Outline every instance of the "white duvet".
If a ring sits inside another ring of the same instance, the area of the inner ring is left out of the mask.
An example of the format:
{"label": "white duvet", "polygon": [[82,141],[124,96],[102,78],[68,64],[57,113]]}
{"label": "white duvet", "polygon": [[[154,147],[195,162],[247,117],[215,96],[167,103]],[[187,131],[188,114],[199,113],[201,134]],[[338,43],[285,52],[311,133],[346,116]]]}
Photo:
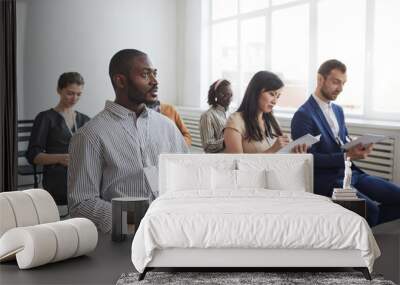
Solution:
{"label": "white duvet", "polygon": [[200,195],[195,191],[190,191],[166,193],[154,201],[141,222],[132,244],[132,261],[136,269],[141,273],[152,258],[155,249],[176,248],[248,248],[299,249],[359,249],[366,265],[371,272],[374,260],[381,254],[366,220],[354,213],[332,202],[328,198],[310,193],[294,191],[273,191],[258,189],[249,189],[232,192],[221,192],[208,195],[204,192]]}

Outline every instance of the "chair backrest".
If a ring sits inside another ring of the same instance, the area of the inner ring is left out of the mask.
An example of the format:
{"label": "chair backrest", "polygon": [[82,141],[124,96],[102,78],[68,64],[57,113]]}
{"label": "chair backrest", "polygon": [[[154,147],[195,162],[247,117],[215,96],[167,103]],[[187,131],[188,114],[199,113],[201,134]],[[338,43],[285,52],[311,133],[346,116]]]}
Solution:
{"label": "chair backrest", "polygon": [[[38,188],[38,174],[42,173],[42,167],[37,167],[39,166],[29,164],[26,158],[26,154],[28,147],[31,133],[33,126],[34,120],[18,120],[17,128],[18,154],[18,174],[24,176],[28,175],[32,175],[34,179],[34,183],[33,183],[34,188]],[[32,184],[18,185],[21,186],[27,186]]]}
{"label": "chair backrest", "polygon": [[[215,172],[223,173],[232,170],[242,171],[244,173],[249,173],[249,176],[254,176],[257,171],[266,171],[267,175],[266,179],[267,189],[304,191],[313,193],[313,156],[310,154],[161,154],[159,158],[159,194],[176,190],[177,186],[177,180],[181,191],[182,185],[179,181],[183,180],[188,181],[188,188],[192,187],[196,189],[200,187],[208,187],[203,182],[201,186],[196,185],[196,178],[202,176],[197,173],[188,173],[198,171],[195,169],[200,169],[205,175],[201,180],[210,176],[212,177]],[[189,181],[193,177],[193,184]]]}
{"label": "chair backrest", "polygon": [[18,138],[17,136],[18,146],[18,159],[23,158],[25,158],[25,155],[28,147],[30,136],[33,126],[34,121],[32,120],[18,120],[17,130]]}

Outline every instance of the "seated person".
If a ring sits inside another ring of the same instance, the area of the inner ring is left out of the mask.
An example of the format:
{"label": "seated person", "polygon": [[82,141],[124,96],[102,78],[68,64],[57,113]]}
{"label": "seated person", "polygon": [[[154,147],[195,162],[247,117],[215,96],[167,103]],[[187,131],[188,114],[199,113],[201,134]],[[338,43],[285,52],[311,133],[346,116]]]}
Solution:
{"label": "seated person", "polygon": [[172,120],[175,124],[181,133],[184,138],[185,141],[188,146],[191,146],[192,139],[189,131],[182,120],[179,114],[173,106],[169,104],[163,103],[161,103],[158,99],[157,89],[152,93],[148,93],[146,99],[146,106],[151,109],[155,110],[155,111],[160,113]]}
{"label": "seated person", "polygon": [[115,93],[115,102],[107,101],[104,109],[74,135],[71,141],[70,150],[70,163],[68,177],[68,204],[71,216],[75,217],[82,216],[92,220],[101,232],[110,232],[112,225],[111,198],[124,196],[153,198],[157,193],[153,193],[145,176],[145,171],[151,169],[158,165],[158,156],[162,153],[188,153],[188,148],[181,134],[171,120],[157,112],[147,108],[145,104],[148,94],[153,95],[158,85],[156,77],[156,72],[146,54],[134,49],[126,49],[118,52],[112,57],[109,67],[109,74]]}
{"label": "seated person", "polygon": [[200,122],[200,132],[203,149],[207,153],[214,153],[223,152],[224,148],[223,129],[226,123],[227,117],[226,113],[232,100],[232,91],[230,82],[225,79],[219,79],[210,86],[208,94],[208,103],[211,107],[201,115]]}
{"label": "seated person", "polygon": [[[310,151],[314,156],[314,190],[316,194],[324,195],[330,197],[334,187],[342,187],[343,183],[345,163],[346,159],[356,160],[366,158],[372,149],[372,145],[367,146],[357,145],[344,152],[340,146],[347,141],[348,135],[342,108],[333,103],[341,92],[347,79],[346,72],[346,66],[338,60],[328,60],[319,67],[316,90],[294,115],[291,126],[291,133],[294,140],[306,134],[317,135],[321,134],[320,141],[311,147]],[[370,226],[374,226],[381,223],[400,218],[400,187],[383,179],[366,174],[352,163],[352,186],[357,189],[359,197],[366,200],[367,208],[367,219]]]}
{"label": "seated person", "polygon": [[[289,138],[285,135],[283,135],[279,125],[272,112],[277,101],[281,94],[281,91],[284,85],[280,78],[273,73],[266,71],[259,71],[253,77],[249,83],[239,109],[229,117],[224,129],[225,152],[230,153],[275,153],[289,143]],[[306,151],[306,145],[298,145],[291,151],[297,153],[302,153]]]}
{"label": "seated person", "polygon": [[43,165],[43,187],[51,194],[57,205],[67,205],[67,169],[69,158],[68,149],[71,137],[82,126],[89,121],[89,117],[73,109],[81,97],[84,84],[84,79],[78,72],[68,72],[63,74],[58,78],[57,91],[59,98],[59,102],[55,107],[39,113],[35,118],[27,151],[27,159],[32,164]]}

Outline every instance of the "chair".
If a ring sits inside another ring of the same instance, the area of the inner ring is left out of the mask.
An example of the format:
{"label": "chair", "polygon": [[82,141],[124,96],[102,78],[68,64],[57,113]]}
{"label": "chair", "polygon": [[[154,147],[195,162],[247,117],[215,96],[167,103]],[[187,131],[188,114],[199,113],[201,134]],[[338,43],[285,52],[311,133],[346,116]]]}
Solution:
{"label": "chair", "polygon": [[[42,166],[33,165],[29,164],[25,156],[27,151],[28,146],[31,132],[33,127],[33,120],[18,120],[17,128],[18,138],[18,174],[22,176],[33,176],[34,181],[33,186],[34,188],[38,188],[39,180],[38,175],[43,173]],[[22,184],[17,186],[32,186],[32,183],[28,184]]]}

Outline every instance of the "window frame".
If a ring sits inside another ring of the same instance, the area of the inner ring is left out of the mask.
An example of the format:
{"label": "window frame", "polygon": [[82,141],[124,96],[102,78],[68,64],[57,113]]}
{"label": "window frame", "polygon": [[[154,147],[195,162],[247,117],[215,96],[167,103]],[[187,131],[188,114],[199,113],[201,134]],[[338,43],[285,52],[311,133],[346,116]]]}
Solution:
{"label": "window frame", "polygon": [[[272,5],[272,0],[266,0],[268,4],[266,8],[264,8],[244,13],[240,13],[240,4],[241,0],[237,0],[237,9],[238,13],[235,15],[216,19],[212,19],[212,0],[209,0],[208,11],[209,15],[208,32],[208,55],[208,82],[211,82],[217,78],[212,78],[213,65],[212,60],[212,53],[213,43],[212,41],[213,25],[228,21],[237,20],[237,45],[238,49],[237,56],[237,60],[239,104],[245,90],[241,90],[241,85],[243,73],[243,68],[241,65],[241,55],[242,51],[241,38],[241,27],[242,21],[263,16],[265,17],[265,66],[268,71],[271,67],[271,47],[271,43],[272,19],[272,13],[277,10],[290,8],[300,5],[308,4],[309,14],[309,46],[308,81],[306,87],[308,94],[311,94],[315,88],[318,65],[317,59],[318,53],[318,40],[317,36],[318,30],[318,3],[326,0],[296,0],[287,3]],[[351,119],[377,120],[400,121],[400,111],[395,113],[374,111],[372,101],[367,99],[373,97],[373,66],[374,52],[373,47],[374,43],[375,9],[375,0],[366,0],[365,31],[365,55],[364,62],[365,66],[364,73],[364,84],[362,88],[364,92],[361,114],[349,113],[347,112],[346,116]],[[276,112],[283,114],[293,114],[296,110],[293,108],[288,108],[276,107]]]}

